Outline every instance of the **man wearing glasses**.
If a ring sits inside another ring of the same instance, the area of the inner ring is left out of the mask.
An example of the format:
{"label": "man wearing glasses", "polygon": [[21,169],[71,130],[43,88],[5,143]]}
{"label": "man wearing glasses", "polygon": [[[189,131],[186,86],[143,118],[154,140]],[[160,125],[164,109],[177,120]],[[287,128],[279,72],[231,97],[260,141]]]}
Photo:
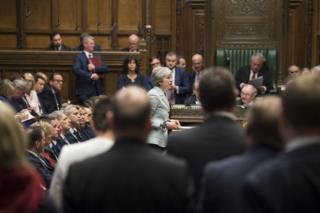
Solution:
{"label": "man wearing glasses", "polygon": [[45,114],[48,114],[54,111],[62,109],[61,108],[61,100],[60,91],[62,90],[63,82],[63,77],[61,74],[54,72],[49,78],[48,87],[45,87],[45,88],[42,93],[39,94],[39,97],[42,104],[44,108],[43,110]]}

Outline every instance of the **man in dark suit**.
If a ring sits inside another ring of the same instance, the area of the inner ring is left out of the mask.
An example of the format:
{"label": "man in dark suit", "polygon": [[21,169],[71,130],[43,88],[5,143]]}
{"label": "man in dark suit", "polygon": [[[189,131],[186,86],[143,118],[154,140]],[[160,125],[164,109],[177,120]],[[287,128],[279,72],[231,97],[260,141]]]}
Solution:
{"label": "man in dark suit", "polygon": [[79,99],[82,104],[84,102],[91,97],[100,95],[104,93],[103,78],[103,74],[107,73],[108,69],[101,58],[99,54],[94,53],[94,49],[95,43],[93,36],[85,36],[83,40],[84,51],[75,57],[74,62],[73,70],[76,78],[75,83],[75,93]]}
{"label": "man in dark suit", "polygon": [[320,207],[319,203],[320,191],[320,115],[319,111],[320,107],[320,76],[315,74],[305,76],[301,76],[288,85],[282,96],[283,112],[281,117],[282,131],[286,144],[286,152],[280,156],[266,163],[252,172],[248,177],[244,186],[243,190],[245,198],[245,212],[291,213],[300,212],[306,212],[311,213],[320,212]]}
{"label": "man in dark suit", "polygon": [[187,94],[191,93],[192,91],[192,86],[190,86],[189,81],[189,77],[187,73],[182,69],[176,66],[177,61],[177,57],[176,53],[172,52],[167,53],[165,60],[166,64],[166,65],[172,72],[172,86],[171,90],[168,91],[167,96],[169,100],[170,104],[184,104]]}
{"label": "man in dark suit", "polygon": [[265,65],[266,58],[260,53],[255,53],[255,54],[251,56],[250,62],[250,66],[241,67],[236,73],[235,77],[236,81],[236,85],[240,92],[241,88],[250,82],[250,80],[253,80],[259,77],[263,77],[263,81],[262,86],[257,87],[259,94],[263,94],[268,93],[272,88],[273,90],[272,79],[272,73]]}
{"label": "man in dark suit", "polygon": [[130,86],[119,91],[115,96],[114,111],[112,120],[115,136],[115,143],[109,151],[71,166],[66,179],[64,189],[64,209],[66,213],[73,212],[151,212],[189,212],[190,208],[192,192],[192,187],[185,162],[169,156],[165,157],[159,152],[151,148],[146,144],[146,140],[151,129],[150,112],[150,105],[146,91],[140,88],[134,86]]}
{"label": "man in dark suit", "polygon": [[128,47],[122,48],[121,51],[132,52],[137,52],[139,51],[138,47],[139,49],[139,37],[135,34],[131,34],[128,38]]}
{"label": "man in dark suit", "polygon": [[53,32],[50,36],[51,43],[48,49],[50,50],[61,51],[69,51],[72,49],[67,46],[63,44],[63,41],[60,33],[56,32]]}
{"label": "man in dark suit", "polygon": [[192,57],[192,72],[190,74],[190,86],[193,86],[195,82],[199,82],[200,78],[201,71],[202,71],[204,67],[203,62],[203,56],[200,54],[194,54]]}
{"label": "man in dark suit", "polygon": [[181,158],[186,159],[191,169],[192,174],[195,181],[196,189],[199,190],[201,180],[204,166],[210,161],[222,159],[233,155],[242,153],[245,148],[244,135],[242,129],[235,123],[235,117],[232,112],[235,101],[234,83],[231,74],[226,70],[222,68],[210,68],[205,70],[204,70],[200,78],[199,89],[199,98],[206,116],[205,120],[202,124],[195,128],[188,130],[171,134],[168,138],[168,144],[167,148],[169,153]]}
{"label": "man in dark suit", "polygon": [[204,182],[202,190],[201,209],[202,213],[228,212],[232,213],[239,212],[243,209],[243,204],[241,190],[243,183],[247,174],[262,163],[276,156],[283,147],[283,143],[280,135],[279,126],[279,118],[282,109],[280,97],[265,97],[256,102],[249,111],[248,122],[246,127],[247,145],[248,149],[247,152],[241,155],[210,163],[205,169]]}
{"label": "man in dark suit", "polygon": [[49,82],[48,86],[44,87],[43,91],[42,92],[38,94],[40,99],[41,100],[39,100],[43,107],[43,113],[48,114],[56,110],[62,109],[61,108],[61,100],[60,91],[62,90],[63,82],[63,76],[60,74],[55,72],[50,76],[49,77]]}
{"label": "man in dark suit", "polygon": [[27,131],[29,142],[27,152],[27,158],[30,163],[35,167],[44,180],[46,184],[46,187],[49,187],[52,178],[53,172],[54,169],[51,167],[49,162],[44,158],[40,155],[44,150],[44,144],[45,136],[43,130],[42,130],[38,127],[30,127]]}

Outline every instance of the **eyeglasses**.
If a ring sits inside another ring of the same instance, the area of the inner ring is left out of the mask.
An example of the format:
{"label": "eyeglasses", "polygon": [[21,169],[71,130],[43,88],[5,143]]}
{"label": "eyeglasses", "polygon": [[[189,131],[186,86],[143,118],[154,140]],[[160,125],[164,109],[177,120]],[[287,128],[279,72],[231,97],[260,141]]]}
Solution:
{"label": "eyeglasses", "polygon": [[55,79],[53,80],[59,83],[63,83],[64,81],[60,79]]}

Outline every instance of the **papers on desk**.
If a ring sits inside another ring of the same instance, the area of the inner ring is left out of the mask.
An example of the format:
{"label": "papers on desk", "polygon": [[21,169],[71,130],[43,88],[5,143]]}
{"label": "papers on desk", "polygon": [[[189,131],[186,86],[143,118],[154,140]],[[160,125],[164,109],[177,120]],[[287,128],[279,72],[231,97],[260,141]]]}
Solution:
{"label": "papers on desk", "polygon": [[182,126],[178,129],[181,130],[186,130],[194,128],[196,126]]}
{"label": "papers on desk", "polygon": [[250,84],[256,87],[257,88],[262,86],[263,84],[263,76],[260,76],[254,79],[249,81],[248,84]]}

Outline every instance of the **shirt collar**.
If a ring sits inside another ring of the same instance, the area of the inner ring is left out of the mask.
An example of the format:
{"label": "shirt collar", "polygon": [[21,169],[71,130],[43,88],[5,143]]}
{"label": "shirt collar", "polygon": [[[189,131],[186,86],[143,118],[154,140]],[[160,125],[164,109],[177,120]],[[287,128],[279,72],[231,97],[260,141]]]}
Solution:
{"label": "shirt collar", "polygon": [[84,50],[84,52],[87,58],[89,58],[90,53],[91,55],[93,56],[93,53],[91,53],[88,52]]}

